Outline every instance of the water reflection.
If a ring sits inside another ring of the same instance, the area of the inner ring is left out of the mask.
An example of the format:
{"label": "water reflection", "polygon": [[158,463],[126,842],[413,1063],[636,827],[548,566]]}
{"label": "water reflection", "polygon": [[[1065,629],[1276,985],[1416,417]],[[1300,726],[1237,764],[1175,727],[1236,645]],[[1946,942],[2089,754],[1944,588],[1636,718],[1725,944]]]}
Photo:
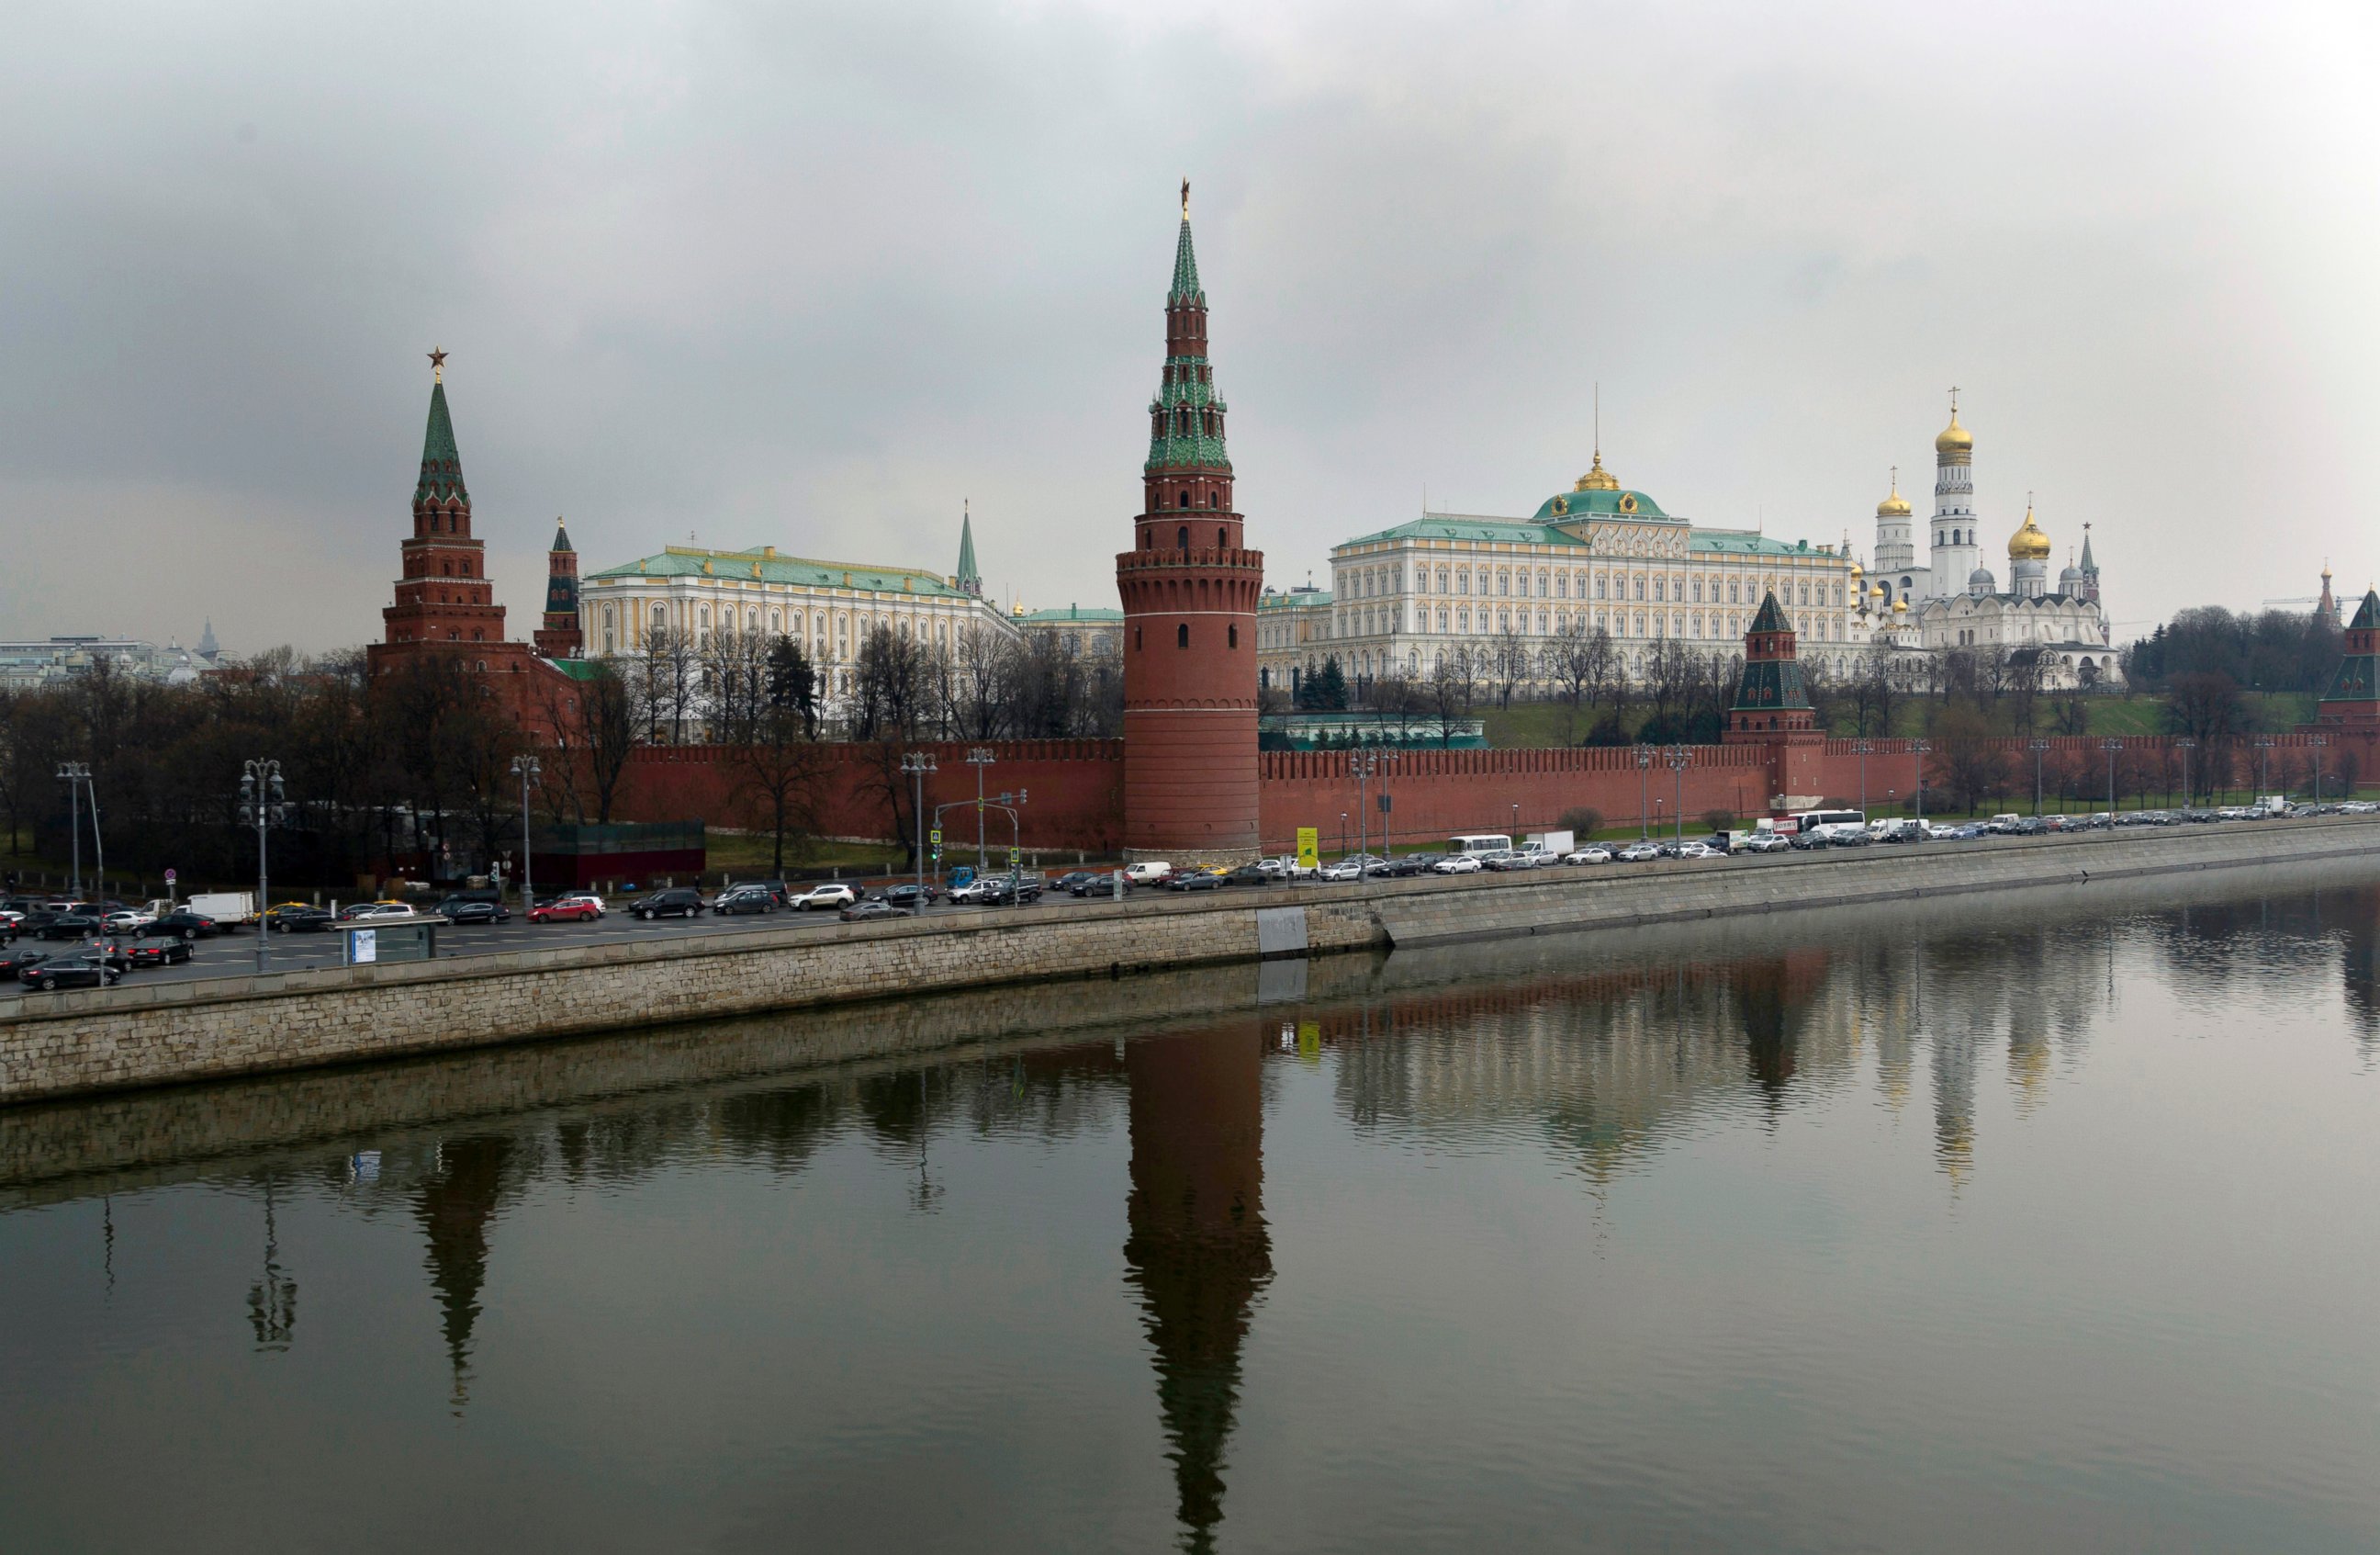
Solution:
{"label": "water reflection", "polygon": [[[945,1210],[944,1161],[964,1143],[1022,1137],[1051,1145],[1122,1126],[1127,1144],[1120,1263],[1145,1338],[1182,1546],[1211,1549],[1224,1523],[1248,1342],[1276,1274],[1263,1163],[1269,1065],[1320,1064],[1334,1114],[1358,1141],[1433,1150],[1521,1146],[1599,1186],[1646,1169],[1678,1141],[1739,1124],[1774,1133],[1802,1106],[1847,1096],[1869,1099],[1909,1135],[1944,1201],[1987,1167],[1984,1121],[2048,1110],[2126,988],[2158,986],[2305,997],[2310,977],[2336,978],[2350,1026],[2368,1054],[2380,1043],[2380,886],[2361,879],[2308,890],[2184,893],[2168,885],[2078,908],[2049,895],[1658,931],[1513,942],[1312,964],[1302,1004],[1264,1003],[1250,974],[1205,974],[1166,986],[1185,1014],[1168,1030],[1134,1018],[937,1063],[873,1063],[786,1076],[740,1072],[785,1040],[778,1031],[719,1032],[671,1069],[662,1041],[470,1057],[413,1071],[463,1122],[427,1119],[394,1077],[379,1101],[404,1116],[384,1134],[358,1126],[307,1158],[270,1143],[288,1112],[322,1108],[335,1084],[317,1076],[220,1089],[205,1119],[167,1097],[50,1110],[9,1148],[48,1200],[96,1197],[105,1277],[116,1279],[112,1186],[225,1176],[261,1188],[263,1259],[248,1301],[257,1347],[287,1349],[298,1340],[296,1290],[276,1242],[278,1196],[307,1169],[366,1214],[401,1207],[419,1232],[455,1414],[468,1407],[488,1274],[506,1219],[541,1181],[631,1192],[665,1168],[695,1164],[797,1177],[844,1142],[916,1175],[911,1209]],[[110,1174],[86,1183],[55,1168],[72,1142],[112,1134],[99,1149]],[[208,1160],[249,1148],[268,1163],[230,1172]],[[1116,993],[1119,1011],[1152,1007],[1147,984]],[[636,1079],[607,1094],[603,1075],[614,1053]],[[507,1112],[504,1099],[526,1093],[563,1099]]]}
{"label": "water reflection", "polygon": [[1241,1351],[1255,1304],[1273,1273],[1262,1203],[1263,1033],[1252,1020],[1206,1033],[1161,1037],[1132,1044],[1126,1053],[1131,1148],[1125,1262],[1142,1305],[1158,1375],[1158,1398],[1176,1488],[1184,1549],[1208,1550],[1222,1517],[1225,1451],[1239,1397]]}

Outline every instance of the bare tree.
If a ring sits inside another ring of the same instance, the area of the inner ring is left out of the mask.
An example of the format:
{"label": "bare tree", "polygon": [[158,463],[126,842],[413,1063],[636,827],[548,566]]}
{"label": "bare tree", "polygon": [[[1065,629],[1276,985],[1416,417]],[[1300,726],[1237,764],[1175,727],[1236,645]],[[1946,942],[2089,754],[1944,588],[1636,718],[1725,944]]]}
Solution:
{"label": "bare tree", "polygon": [[817,833],[824,784],[833,767],[833,749],[813,740],[814,724],[797,706],[770,701],[744,730],[745,739],[731,747],[731,760],[738,780],[736,796],[747,818],[760,822],[772,835],[772,875],[783,875],[789,842],[795,845]]}
{"label": "bare tree", "polygon": [[696,711],[699,667],[695,645],[683,634],[660,624],[651,627],[635,686],[637,711],[648,743],[686,744],[687,725]]}

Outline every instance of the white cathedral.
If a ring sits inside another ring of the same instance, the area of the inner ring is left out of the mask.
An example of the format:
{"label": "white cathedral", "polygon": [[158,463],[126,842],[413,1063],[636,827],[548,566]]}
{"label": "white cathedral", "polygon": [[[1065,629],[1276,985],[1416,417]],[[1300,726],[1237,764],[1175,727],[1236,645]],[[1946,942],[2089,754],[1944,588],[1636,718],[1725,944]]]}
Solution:
{"label": "white cathedral", "polygon": [[2046,687],[2112,686],[2121,678],[2086,526],[2079,562],[2071,559],[2052,586],[2047,571],[2053,545],[2029,506],[2023,522],[2008,541],[2009,586],[2005,593],[1985,563],[1973,498],[1972,434],[1959,422],[1954,394],[1949,425],[1936,438],[1937,480],[1928,558],[1920,565],[1913,541],[1912,508],[1896,487],[1877,507],[1874,570],[1866,596],[1876,614],[1874,636],[1906,650],[1937,655],[1963,649],[2030,650],[2041,656]]}

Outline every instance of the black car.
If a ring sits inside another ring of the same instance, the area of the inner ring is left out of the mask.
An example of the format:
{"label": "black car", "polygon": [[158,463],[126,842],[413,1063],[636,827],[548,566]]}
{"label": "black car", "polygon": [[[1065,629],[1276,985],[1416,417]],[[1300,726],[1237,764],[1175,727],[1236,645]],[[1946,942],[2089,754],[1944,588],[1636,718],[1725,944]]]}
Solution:
{"label": "black car", "polygon": [[500,903],[481,899],[448,898],[437,904],[431,910],[433,915],[445,917],[453,924],[478,924],[508,922],[510,917],[509,910]]}
{"label": "black car", "polygon": [[62,914],[49,917],[42,920],[28,920],[30,924],[38,921],[38,927],[31,929],[33,937],[42,941],[54,942],[80,940],[100,932],[103,927],[100,918],[75,914]]}
{"label": "black car", "polygon": [[764,884],[751,883],[722,891],[710,905],[710,910],[720,916],[763,914],[772,911],[779,905],[771,892]]}
{"label": "black car", "polygon": [[697,917],[707,908],[698,892],[691,888],[671,888],[638,903],[632,910],[634,917],[648,921],[666,917]]}
{"label": "black car", "polygon": [[1021,905],[1038,900],[1044,891],[1044,882],[1035,876],[1001,876],[988,881],[979,900],[986,905]]}
{"label": "black car", "polygon": [[148,928],[153,935],[176,937],[187,942],[201,937],[209,937],[221,933],[221,927],[215,920],[206,916],[185,910],[178,910],[161,917]]}
{"label": "black car", "polygon": [[892,918],[905,916],[900,908],[881,898],[872,897],[856,901],[840,910],[839,917],[842,921],[849,922]]}
{"label": "black car", "polygon": [[1220,878],[1223,884],[1230,886],[1267,886],[1272,884],[1275,877],[1255,863],[1241,865]]}
{"label": "black car", "polygon": [[921,886],[913,881],[887,887],[874,897],[897,909],[908,910],[930,904],[939,899],[939,891],[931,884]]}
{"label": "black car", "polygon": [[50,958],[50,953],[25,949],[16,949],[0,954],[0,978],[9,981],[18,981],[25,969]]}
{"label": "black car", "polygon": [[142,937],[121,948],[127,967],[169,965],[190,960],[192,953],[189,945],[177,937]]}
{"label": "black car", "polygon": [[272,907],[262,917],[273,932],[324,932],[335,922],[334,914],[327,909],[302,904],[292,903]]}
{"label": "black car", "polygon": [[[1114,893],[1114,875],[1112,871],[1091,872],[1087,878],[1066,888],[1071,895],[1077,897],[1111,897]],[[1125,883],[1126,892],[1135,889],[1128,879]]]}
{"label": "black car", "polygon": [[26,967],[19,975],[19,980],[26,986],[46,991],[81,987],[112,987],[121,973],[95,956],[64,955]]}
{"label": "black car", "polygon": [[1182,892],[1206,891],[1222,889],[1226,882],[1226,877],[1202,869],[1176,874],[1167,881],[1165,887],[1168,891]]}

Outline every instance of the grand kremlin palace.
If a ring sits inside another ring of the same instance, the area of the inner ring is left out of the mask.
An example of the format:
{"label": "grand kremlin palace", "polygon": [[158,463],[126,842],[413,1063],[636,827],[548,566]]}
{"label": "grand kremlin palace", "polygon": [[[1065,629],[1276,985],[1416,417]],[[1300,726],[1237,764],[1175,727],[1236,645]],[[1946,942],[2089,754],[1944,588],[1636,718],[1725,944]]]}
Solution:
{"label": "grand kremlin palace", "polygon": [[1668,639],[1722,659],[1740,651],[1745,626],[1766,594],[1773,590],[1801,638],[1803,657],[1848,672],[1852,650],[1867,643],[1860,568],[1845,551],[1740,530],[1699,528],[1664,511],[1648,493],[1624,488],[1602,465],[1598,449],[1590,470],[1525,519],[1434,514],[1332,548],[1332,588],[1267,594],[1259,607],[1259,667],[1264,686],[1291,691],[1335,653],[1349,676],[1427,678],[1446,655],[1466,640],[1480,649],[1508,631],[1536,650],[1563,634],[1606,629],[1630,674],[1642,674],[1646,650]]}

